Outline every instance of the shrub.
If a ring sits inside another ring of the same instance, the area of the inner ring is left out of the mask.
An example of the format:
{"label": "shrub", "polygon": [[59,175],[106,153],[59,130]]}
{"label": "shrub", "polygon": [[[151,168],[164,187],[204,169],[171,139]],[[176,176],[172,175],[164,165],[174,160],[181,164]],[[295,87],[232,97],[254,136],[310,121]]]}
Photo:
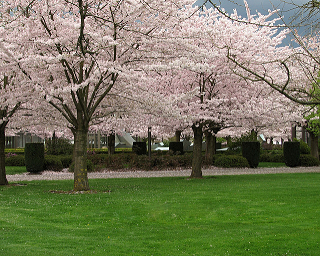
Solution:
{"label": "shrub", "polygon": [[42,143],[26,143],[25,146],[25,163],[27,172],[31,172],[35,173],[43,171],[44,163],[44,144]]}
{"label": "shrub", "polygon": [[294,167],[299,165],[300,149],[300,143],[298,142],[284,142],[283,149],[285,164],[290,167]]}
{"label": "shrub", "polygon": [[8,166],[25,166],[25,159],[24,155],[6,155],[5,161],[5,165]]}
{"label": "shrub", "polygon": [[219,167],[228,168],[242,168],[249,167],[249,163],[248,163],[247,159],[239,155],[225,155],[218,157],[215,161],[215,166]]}
{"label": "shrub", "polygon": [[46,153],[49,155],[71,155],[73,152],[73,144],[71,144],[69,140],[64,138],[53,137],[53,138],[46,140]]}
{"label": "shrub", "polygon": [[259,163],[260,147],[260,143],[251,141],[252,142],[242,142],[242,156],[246,158],[251,168],[257,168]]}
{"label": "shrub", "polygon": [[47,155],[46,157],[45,155],[44,166],[44,170],[45,170],[58,171],[56,172],[62,171],[63,167],[63,165],[60,158],[58,156],[52,155]]}
{"label": "shrub", "polygon": [[309,154],[302,154],[301,153],[299,161],[300,159],[299,165],[302,166],[319,166],[320,164],[319,160],[311,155]]}
{"label": "shrub", "polygon": [[132,151],[139,155],[145,155],[147,152],[146,142],[133,142]]}
{"label": "shrub", "polygon": [[69,167],[72,163],[72,155],[60,155],[59,157],[63,166],[63,168],[69,168]]}
{"label": "shrub", "polygon": [[176,154],[182,154],[184,153],[183,146],[183,142],[170,142],[169,145],[169,150]]}
{"label": "shrub", "polygon": [[278,152],[270,151],[262,151],[260,155],[260,162],[271,162],[284,163],[284,156],[282,151],[276,151]]}
{"label": "shrub", "polygon": [[307,155],[311,153],[311,150],[308,144],[301,140],[300,143],[300,154]]}

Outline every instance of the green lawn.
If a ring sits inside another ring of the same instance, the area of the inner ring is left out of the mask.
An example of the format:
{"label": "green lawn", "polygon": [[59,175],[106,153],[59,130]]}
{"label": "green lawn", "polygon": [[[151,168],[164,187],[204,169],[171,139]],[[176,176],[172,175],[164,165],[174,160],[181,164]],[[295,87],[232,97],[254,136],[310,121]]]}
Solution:
{"label": "green lawn", "polygon": [[65,191],[72,189],[73,181],[41,181],[23,182],[27,186],[12,186],[0,187],[1,204],[0,209],[0,255],[9,255],[115,255],[320,255],[320,174],[279,174],[206,177],[200,180],[189,180],[185,178],[149,178],[90,180],[91,188],[100,192],[92,194],[73,194],[51,193],[50,190]]}
{"label": "green lawn", "polygon": [[26,167],[24,166],[8,166],[4,167],[6,168],[6,174],[8,175],[21,174],[26,172]]}

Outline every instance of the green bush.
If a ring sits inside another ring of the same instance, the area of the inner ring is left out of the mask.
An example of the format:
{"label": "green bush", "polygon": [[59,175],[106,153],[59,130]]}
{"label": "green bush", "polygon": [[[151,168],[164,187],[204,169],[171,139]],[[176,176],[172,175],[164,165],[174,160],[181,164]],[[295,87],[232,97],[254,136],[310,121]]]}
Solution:
{"label": "green bush", "polygon": [[68,139],[64,138],[52,137],[54,138],[47,139],[46,142],[46,153],[49,155],[71,155],[73,152],[73,145]]}
{"label": "green bush", "polygon": [[63,170],[63,165],[60,158],[58,156],[52,155],[47,155],[46,157],[45,155],[44,166],[44,170],[49,170],[58,172]]}
{"label": "green bush", "polygon": [[300,143],[298,142],[284,142],[283,149],[285,164],[290,167],[295,167],[299,165],[300,151]]}
{"label": "green bush", "polygon": [[219,167],[228,168],[242,168],[249,167],[249,163],[248,163],[247,159],[239,155],[222,155],[215,160],[215,166]]}
{"label": "green bush", "polygon": [[265,150],[261,152],[260,157],[260,162],[271,162],[284,163],[284,156],[282,151],[276,152],[270,151],[270,152]]}
{"label": "green bush", "polygon": [[72,155],[60,155],[59,157],[63,166],[63,168],[69,168],[69,167],[72,163]]}
{"label": "green bush", "polygon": [[43,171],[44,163],[44,144],[42,143],[26,143],[25,146],[25,163],[27,172],[31,172],[36,173],[41,172]]}
{"label": "green bush", "polygon": [[300,157],[299,165],[302,166],[307,166],[305,167],[312,166],[319,166],[320,164],[319,160],[312,156],[313,155],[307,154],[301,154]]}
{"label": "green bush", "polygon": [[5,160],[5,165],[8,166],[25,166],[25,159],[24,155],[8,155],[7,153]]}
{"label": "green bush", "polygon": [[311,150],[308,144],[301,140],[300,143],[300,154],[307,155],[311,153]]}
{"label": "green bush", "polygon": [[260,144],[261,143],[252,141],[250,142],[242,142],[242,156],[246,158],[251,168],[257,168],[259,163],[260,149]]}

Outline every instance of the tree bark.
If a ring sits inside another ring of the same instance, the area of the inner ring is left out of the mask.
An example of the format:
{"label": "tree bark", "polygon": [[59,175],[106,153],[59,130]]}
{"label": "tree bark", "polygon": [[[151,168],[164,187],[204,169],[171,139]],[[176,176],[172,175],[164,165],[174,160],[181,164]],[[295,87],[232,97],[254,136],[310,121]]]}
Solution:
{"label": "tree bark", "polygon": [[190,178],[202,178],[202,172],[201,168],[202,162],[202,136],[203,138],[202,126],[200,123],[198,126],[194,125],[192,127],[194,135],[193,155],[192,164],[192,172]]}
{"label": "tree bark", "polygon": [[0,185],[8,185],[8,182],[6,177],[5,162],[5,127],[2,126],[4,125],[0,125]]}
{"label": "tree bark", "polygon": [[80,128],[78,129],[77,129],[75,133],[74,150],[74,191],[86,191],[90,189],[89,186],[88,178],[87,173],[87,142],[88,130],[86,129]]}
{"label": "tree bark", "polygon": [[203,134],[205,134],[206,142],[206,152],[205,157],[206,163],[212,165],[213,163],[213,156],[215,155],[216,147],[215,148],[216,141],[216,137],[210,132],[207,131]]}
{"label": "tree bark", "polygon": [[317,137],[314,133],[310,132],[309,135],[310,133],[310,141],[311,155],[319,160],[319,156],[318,143],[318,135]]}
{"label": "tree bark", "polygon": [[113,131],[108,137],[108,154],[111,155],[115,154],[115,134]]}
{"label": "tree bark", "polygon": [[175,142],[180,142],[181,135],[181,131],[177,130],[175,133]]}

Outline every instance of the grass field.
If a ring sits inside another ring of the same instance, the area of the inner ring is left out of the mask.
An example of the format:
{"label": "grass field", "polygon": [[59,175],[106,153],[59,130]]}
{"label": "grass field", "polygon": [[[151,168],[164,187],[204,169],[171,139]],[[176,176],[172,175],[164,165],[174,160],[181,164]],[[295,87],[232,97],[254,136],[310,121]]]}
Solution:
{"label": "grass field", "polygon": [[98,193],[82,194],[51,193],[51,191],[67,191],[72,189],[73,181],[40,181],[24,182],[18,186],[10,186],[0,187],[0,255],[151,255],[320,255],[320,249],[320,174],[279,174],[206,177],[200,180],[189,180],[185,178],[147,178],[90,180],[90,186]]}

